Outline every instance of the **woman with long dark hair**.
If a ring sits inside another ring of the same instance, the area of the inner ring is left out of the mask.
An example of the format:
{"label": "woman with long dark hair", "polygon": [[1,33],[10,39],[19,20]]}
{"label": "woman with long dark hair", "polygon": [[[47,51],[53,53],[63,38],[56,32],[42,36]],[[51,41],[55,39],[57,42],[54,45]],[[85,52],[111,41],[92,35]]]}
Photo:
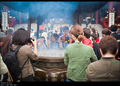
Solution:
{"label": "woman with long dark hair", "polygon": [[34,73],[34,71],[30,60],[36,60],[37,58],[37,53],[38,55],[37,48],[37,42],[35,38],[34,41],[32,39],[31,41],[34,47],[34,51],[33,52],[28,44],[28,42],[29,36],[28,31],[24,30],[26,29],[19,28],[14,34],[12,42],[13,51],[14,50],[20,45],[22,45],[22,47],[18,50],[17,54],[17,58],[19,67],[22,67],[26,60],[28,59],[28,60],[24,66],[20,75],[19,74],[18,78],[21,78],[21,74],[22,74],[22,77],[21,82],[28,81],[35,81],[33,77]]}

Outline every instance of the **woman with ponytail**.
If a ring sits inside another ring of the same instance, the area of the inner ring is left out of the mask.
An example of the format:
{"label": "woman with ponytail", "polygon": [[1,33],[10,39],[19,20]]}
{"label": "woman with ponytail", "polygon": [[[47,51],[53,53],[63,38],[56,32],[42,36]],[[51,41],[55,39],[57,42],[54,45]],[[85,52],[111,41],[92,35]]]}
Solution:
{"label": "woman with ponytail", "polygon": [[72,37],[75,42],[71,44],[67,45],[67,47],[65,49],[64,59],[64,63],[67,67],[67,76],[68,80],[72,81],[81,82],[79,81],[84,81],[85,79],[85,71],[88,65],[92,62],[97,60],[97,58],[92,48],[92,47],[82,44],[83,36],[84,35],[82,27],[78,24],[74,24],[76,25],[73,25],[70,31],[70,33]]}

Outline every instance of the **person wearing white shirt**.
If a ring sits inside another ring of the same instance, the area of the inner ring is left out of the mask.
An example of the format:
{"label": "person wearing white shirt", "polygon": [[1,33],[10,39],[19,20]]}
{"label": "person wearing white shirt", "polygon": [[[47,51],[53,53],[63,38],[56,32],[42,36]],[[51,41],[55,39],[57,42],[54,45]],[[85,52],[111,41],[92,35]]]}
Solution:
{"label": "person wearing white shirt", "polygon": [[3,81],[4,79],[4,75],[7,74],[8,70],[6,64],[3,62],[1,54],[0,55],[0,81]]}

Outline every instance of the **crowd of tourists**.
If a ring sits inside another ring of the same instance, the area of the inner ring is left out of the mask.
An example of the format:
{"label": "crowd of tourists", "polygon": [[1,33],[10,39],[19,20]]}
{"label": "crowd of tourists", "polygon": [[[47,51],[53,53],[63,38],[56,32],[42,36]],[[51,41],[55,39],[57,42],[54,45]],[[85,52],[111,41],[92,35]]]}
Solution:
{"label": "crowd of tourists", "polygon": [[[66,82],[76,82],[87,81],[85,82],[92,81],[120,81],[120,36],[119,32],[117,32],[118,27],[116,25],[112,25],[109,29],[107,28],[98,33],[97,29],[93,28],[82,28],[79,24],[75,24],[69,29],[68,25],[61,28],[60,29],[60,33],[54,32],[56,33],[49,33],[47,39],[43,36],[42,35],[37,39],[34,37],[30,38],[28,31],[23,28],[18,28],[15,32],[13,28],[11,28],[3,31],[1,26],[0,39],[0,80],[4,82],[10,81],[14,81],[18,82],[18,81],[22,82],[31,81],[36,81],[33,76],[34,76],[34,70],[32,65],[31,60],[37,60],[38,50],[51,49],[65,49],[64,56],[64,63],[67,67],[67,72],[66,76],[67,78]],[[7,65],[5,64],[4,59],[11,48],[14,52],[20,45],[21,47],[16,54],[17,58],[18,66],[22,69],[20,73],[17,77],[18,78],[11,77],[11,74]],[[100,40],[99,37],[99,33],[102,33],[102,37]]]}

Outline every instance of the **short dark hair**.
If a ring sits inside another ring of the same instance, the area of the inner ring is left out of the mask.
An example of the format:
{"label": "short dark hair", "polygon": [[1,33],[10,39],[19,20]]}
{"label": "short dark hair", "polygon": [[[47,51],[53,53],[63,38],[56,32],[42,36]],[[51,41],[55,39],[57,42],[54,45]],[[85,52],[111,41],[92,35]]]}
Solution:
{"label": "short dark hair", "polygon": [[107,35],[101,39],[99,43],[99,47],[102,51],[103,55],[104,55],[108,52],[114,55],[115,55],[118,48],[118,43],[116,39],[115,37],[114,39],[114,37],[110,35]]}
{"label": "short dark hair", "polygon": [[116,25],[111,25],[110,30],[113,31],[117,31],[118,26]]}
{"label": "short dark hair", "polygon": [[57,33],[54,33],[50,36],[52,36],[56,39],[54,40],[58,40],[59,36]]}
{"label": "short dark hair", "polygon": [[84,33],[84,37],[85,35],[87,39],[88,38],[89,39],[91,34],[90,31],[90,29],[83,29]]}
{"label": "short dark hair", "polygon": [[94,33],[90,36],[92,36],[92,39],[96,40],[97,38],[97,34]]}
{"label": "short dark hair", "polygon": [[24,45],[28,43],[29,35],[28,31],[24,29],[20,28],[14,33],[14,34],[13,38],[12,43],[16,45]]}
{"label": "short dark hair", "polygon": [[102,32],[102,34],[109,35],[110,35],[111,31],[110,33],[109,29],[105,28],[107,29],[103,29]]}
{"label": "short dark hair", "polygon": [[68,30],[69,30],[69,27],[68,26],[64,26],[63,29],[63,31]]}

